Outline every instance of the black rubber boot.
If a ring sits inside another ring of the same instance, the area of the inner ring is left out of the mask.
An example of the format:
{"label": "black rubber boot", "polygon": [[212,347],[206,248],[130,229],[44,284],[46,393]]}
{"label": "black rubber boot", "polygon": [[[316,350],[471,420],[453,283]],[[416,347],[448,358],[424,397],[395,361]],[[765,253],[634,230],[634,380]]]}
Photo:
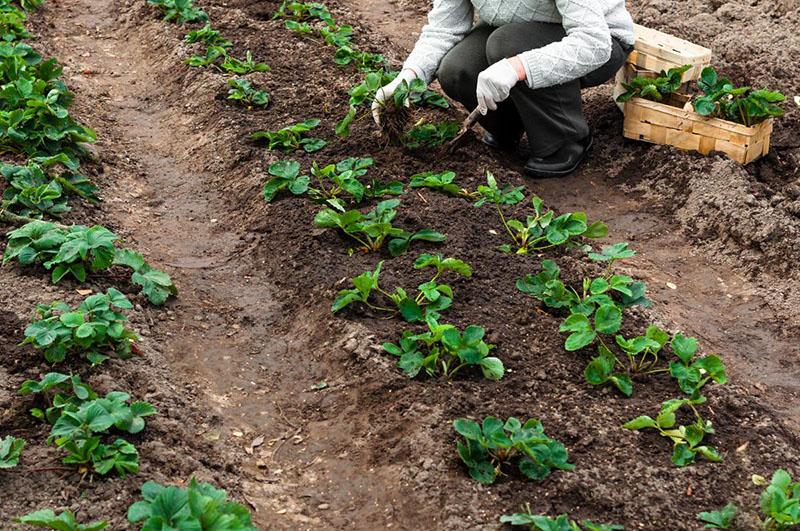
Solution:
{"label": "black rubber boot", "polygon": [[519,143],[519,139],[515,140],[500,139],[494,135],[486,131],[482,138],[482,142],[493,149],[500,151],[512,153],[517,151]]}
{"label": "black rubber boot", "polygon": [[546,157],[533,157],[529,159],[524,168],[526,174],[532,177],[542,178],[561,177],[568,175],[576,170],[585,159],[593,145],[593,138],[591,134],[583,140],[579,142],[571,142],[563,146],[553,154]]}

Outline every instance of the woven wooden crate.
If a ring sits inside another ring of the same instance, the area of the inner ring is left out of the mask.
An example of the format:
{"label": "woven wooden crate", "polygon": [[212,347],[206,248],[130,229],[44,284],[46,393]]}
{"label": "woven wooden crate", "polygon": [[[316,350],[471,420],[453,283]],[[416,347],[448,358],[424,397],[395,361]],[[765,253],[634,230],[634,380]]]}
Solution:
{"label": "woven wooden crate", "polygon": [[672,146],[685,150],[696,151],[704,155],[714,151],[724,152],[741,164],[747,164],[769,153],[773,121],[770,119],[751,127],[719,119],[704,117],[691,110],[688,96],[682,95],[674,95],[669,102],[655,102],[635,97],[626,104],[624,127],[624,137],[631,139]]}

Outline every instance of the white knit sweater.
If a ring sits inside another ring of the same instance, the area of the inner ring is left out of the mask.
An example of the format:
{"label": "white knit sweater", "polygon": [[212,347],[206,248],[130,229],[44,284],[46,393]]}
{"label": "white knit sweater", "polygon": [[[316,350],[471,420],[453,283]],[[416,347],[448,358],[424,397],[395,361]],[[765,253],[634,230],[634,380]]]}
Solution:
{"label": "white knit sweater", "polygon": [[482,22],[495,26],[518,22],[545,22],[562,24],[567,35],[563,40],[520,54],[526,71],[528,85],[533,89],[557,85],[579,78],[597,69],[609,60],[612,47],[611,36],[629,45],[634,45],[633,22],[623,0],[434,0],[433,7],[428,16],[428,22],[403,67],[413,70],[429,83],[446,53],[463,39],[473,26],[476,11]]}

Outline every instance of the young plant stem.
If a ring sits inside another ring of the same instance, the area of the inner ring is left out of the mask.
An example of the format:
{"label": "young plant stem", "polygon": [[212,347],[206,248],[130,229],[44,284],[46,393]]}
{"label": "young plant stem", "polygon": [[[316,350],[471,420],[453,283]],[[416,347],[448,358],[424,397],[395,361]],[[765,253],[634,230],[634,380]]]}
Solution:
{"label": "young plant stem", "polygon": [[507,223],[506,219],[499,204],[495,202],[496,209],[503,225],[506,230],[511,237],[515,244],[519,244],[517,237],[509,227]]}

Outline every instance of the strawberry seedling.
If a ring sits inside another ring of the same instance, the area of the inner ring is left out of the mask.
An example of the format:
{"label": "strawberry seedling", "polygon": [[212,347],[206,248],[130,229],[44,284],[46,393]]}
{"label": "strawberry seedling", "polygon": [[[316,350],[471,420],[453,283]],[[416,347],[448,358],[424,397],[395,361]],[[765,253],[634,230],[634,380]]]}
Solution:
{"label": "strawberry seedling", "polygon": [[726,530],[731,528],[737,518],[739,511],[738,507],[733,503],[729,503],[724,507],[718,511],[701,512],[697,514],[697,518],[704,524],[704,529],[721,529]]}
{"label": "strawberry seedling", "polygon": [[38,218],[45,214],[55,217],[59,217],[70,210],[68,203],[68,195],[77,195],[93,203],[98,202],[97,189],[90,180],[79,174],[69,171],[65,172],[60,175],[46,173],[47,168],[62,161],[57,158],[49,158],[41,165],[31,161],[25,166],[17,166],[0,162],[0,173],[8,183],[8,187],[4,191],[0,205],[0,209],[9,209],[22,216],[34,218]]}
{"label": "strawberry seedling", "polygon": [[662,71],[657,77],[653,78],[642,76],[638,76],[634,78],[627,84],[623,83],[626,92],[617,97],[616,101],[621,102],[626,102],[635,97],[639,97],[654,101],[662,101],[665,97],[678,91],[682,84],[683,74],[693,66],[689,65],[684,66],[673,68],[668,71]]}
{"label": "strawberry seedling", "polygon": [[[353,288],[339,291],[331,309],[335,313],[354,303],[360,303],[375,311],[399,314],[408,322],[418,322],[431,318],[439,320],[440,312],[452,306],[453,290],[451,286],[437,282],[445,272],[451,272],[466,278],[472,277],[472,270],[468,264],[453,258],[444,258],[440,255],[421,254],[414,263],[415,270],[434,266],[437,271],[430,280],[418,286],[418,294],[412,298],[405,289],[398,287],[391,294],[379,287],[379,277],[383,262],[379,263],[373,272],[366,272],[352,279]],[[392,307],[370,303],[371,294],[384,296],[391,303]]]}
{"label": "strawberry seedling", "polygon": [[484,342],[485,328],[473,325],[467,326],[462,333],[454,325],[441,325],[431,316],[427,318],[428,332],[417,334],[411,331],[405,331],[398,344],[383,343],[384,350],[390,354],[399,357],[398,366],[410,379],[418,376],[423,369],[428,376],[442,375],[450,380],[463,368],[471,366],[480,368],[485,378],[492,380],[501,380],[505,371],[502,361],[498,358],[489,356],[490,350],[495,347]]}
{"label": "strawberry seedling", "polygon": [[136,502],[128,508],[127,517],[129,522],[141,525],[145,530],[168,529],[203,531],[221,530],[258,531],[252,523],[249,511],[242,505],[228,500],[226,492],[215,488],[207,483],[198,483],[193,477],[186,488],[170,486],[166,487],[153,482],[147,482],[142,485],[141,490],[143,501]]}
{"label": "strawberry seedling", "polygon": [[439,173],[431,172],[426,172],[414,175],[410,179],[410,188],[427,188],[440,191],[443,193],[457,197],[462,197],[470,199],[478,199],[478,192],[471,192],[468,190],[460,187],[453,182],[456,176],[455,172],[449,171]]}
{"label": "strawberry seedling", "polygon": [[623,531],[624,527],[620,525],[608,524],[597,524],[589,520],[584,520],[579,523],[577,521],[571,520],[567,514],[560,515],[555,518],[551,518],[544,515],[536,515],[531,511],[530,507],[527,503],[523,508],[525,512],[508,515],[504,515],[500,517],[500,522],[508,524],[512,526],[522,526],[526,527],[532,531]]}
{"label": "strawberry seedling", "polygon": [[163,20],[167,22],[174,22],[178,24],[201,22],[208,22],[208,15],[201,9],[194,7],[192,0],[147,0],[149,4],[159,7],[163,10],[164,14]]}
{"label": "strawberry seedling", "polygon": [[25,339],[22,344],[31,344],[35,348],[44,352],[44,356],[48,363],[61,363],[70,355],[83,355],[93,366],[107,360],[111,354],[120,359],[131,358],[133,344],[138,338],[137,334],[126,327],[127,318],[117,310],[132,309],[132,305],[125,296],[114,288],[109,288],[108,293],[90,295],[74,310],[67,304],[59,301],[48,305],[37,305],[37,318],[25,329]]}
{"label": "strawberry seedling", "polygon": [[[334,55],[334,61],[337,65],[344,66],[351,64],[355,65],[359,70],[366,71],[374,71],[383,67],[386,61],[382,54],[366,52],[353,48],[348,45],[339,45]],[[327,43],[330,38],[334,42],[339,39],[341,39],[341,35],[337,34],[330,30],[326,33],[324,29],[320,31]]]}
{"label": "strawberry seedling", "polygon": [[[706,397],[700,396],[695,398],[685,399],[674,399],[664,402],[656,419],[646,416],[640,416],[624,424],[623,428],[631,430],[656,429],[662,437],[670,439],[673,444],[672,463],[679,467],[683,467],[692,464],[699,455],[712,462],[721,462],[723,459],[716,449],[711,446],[701,444],[707,435],[715,434],[712,422],[703,419],[695,407],[706,402]],[[678,425],[677,420],[677,413],[686,406],[692,411],[694,418],[692,423],[685,425]]]}
{"label": "strawberry seedling", "polygon": [[693,397],[699,396],[700,392],[705,385],[712,380],[720,384],[727,384],[727,379],[725,367],[721,359],[715,355],[710,355],[700,358],[695,358],[698,348],[698,344],[696,338],[686,337],[681,334],[677,334],[672,339],[671,346],[673,353],[678,357],[679,361],[672,361],[669,366],[669,371],[672,376],[677,379],[680,387],[683,392]]}
{"label": "strawberry seedling", "polygon": [[196,30],[190,30],[183,39],[187,44],[202,43],[208,47],[212,47],[216,46],[225,49],[231,48],[233,44],[232,42],[222,37],[220,32],[213,29],[210,23],[207,23],[203,28]]}
{"label": "strawberry seedling", "polygon": [[358,179],[365,175],[374,162],[372,158],[363,159],[350,157],[341,161],[335,165],[320,167],[317,163],[313,164],[311,173],[317,180],[319,187],[310,189],[309,194],[313,199],[324,203],[341,212],[345,212],[347,204],[359,205],[364,198],[378,198],[403,194],[403,184],[397,180],[386,183],[373,180],[367,186]]}
{"label": "strawberry seedling", "polygon": [[256,106],[264,107],[270,103],[270,95],[265,91],[259,90],[253,87],[251,83],[247,80],[242,78],[232,78],[228,80],[229,89],[228,94],[228,99],[238,101],[244,104],[249,108]]}
{"label": "strawberry seedling", "polygon": [[300,176],[300,164],[293,160],[291,161],[278,161],[269,166],[268,172],[272,177],[265,183],[262,193],[266,202],[271,202],[281,190],[288,190],[295,195],[303,195],[308,191],[310,179],[307,175]]}
{"label": "strawberry seedling", "polygon": [[306,21],[316,19],[325,23],[329,26],[335,26],[335,21],[332,15],[328,9],[324,4],[316,2],[300,2],[292,0],[284,0],[279,8],[273,16],[274,20],[280,18],[296,21]]}
{"label": "strawberry seedling", "polygon": [[785,101],[785,96],[779,92],[771,91],[766,89],[754,90],[750,87],[736,87],[726,78],[720,78],[715,69],[709,66],[703,69],[698,85],[704,94],[695,98],[693,104],[695,111],[702,116],[716,117],[745,125],[749,127],[773,117],[781,117],[785,112],[776,104]]}
{"label": "strawberry seedling", "polygon": [[254,140],[263,140],[267,141],[267,146],[269,150],[280,150],[286,152],[292,152],[301,148],[308,153],[319,151],[327,145],[327,141],[316,138],[305,137],[307,133],[320,125],[320,119],[311,119],[299,123],[288,126],[276,131],[259,131],[251,134],[250,138]]}
{"label": "strawberry seedling", "polygon": [[65,409],[75,410],[88,400],[93,400],[98,397],[91,388],[82,382],[79,376],[67,374],[55,373],[48,373],[40,380],[26,380],[21,386],[18,392],[21,395],[27,395],[36,394],[40,396],[45,408],[31,408],[31,413],[34,417],[52,424],[56,422]]}
{"label": "strawberry seedling", "polygon": [[787,531],[800,524],[800,482],[793,482],[790,474],[784,470],[780,469],[774,472],[770,483],[761,495],[760,502],[761,509],[766,518],[762,522],[763,529],[767,531]]}
{"label": "strawberry seedling", "polygon": [[186,60],[186,64],[191,67],[204,68],[216,63],[221,58],[227,57],[227,52],[226,48],[220,45],[215,45],[211,46],[208,46],[204,55],[194,55]]}
{"label": "strawberry seedling", "polygon": [[238,75],[244,75],[256,72],[267,72],[271,69],[266,63],[257,63],[253,60],[251,51],[247,51],[246,54],[245,59],[239,59],[231,55],[226,54],[225,58],[219,67],[222,71]]}
{"label": "strawberry seedling", "polygon": [[563,444],[548,437],[541,422],[536,419],[530,419],[523,424],[517,419],[511,416],[506,422],[494,417],[486,417],[481,424],[466,418],[457,419],[454,423],[454,429],[464,439],[457,441],[458,454],[467,467],[472,478],[486,485],[492,484],[511,464],[516,463],[520,472],[530,479],[541,480],[549,476],[553,470],[573,470],[575,465],[568,463],[568,453]]}
{"label": "strawberry seedling", "polygon": [[405,133],[401,140],[402,145],[408,149],[413,149],[430,148],[440,146],[453,139],[458,134],[460,127],[460,123],[453,121],[448,121],[435,124],[431,123],[425,123],[421,121]]}
{"label": "strawberry seedling", "polygon": [[54,530],[57,531],[102,531],[108,527],[109,523],[105,521],[99,521],[88,524],[80,524],[73,513],[67,510],[57,515],[50,509],[45,509],[30,513],[15,520],[15,522],[29,526]]}
{"label": "strawberry seedling", "polygon": [[554,212],[543,208],[543,201],[534,195],[531,202],[535,215],[527,217],[525,222],[514,219],[507,219],[501,207],[503,205],[516,205],[524,199],[523,187],[507,187],[500,189],[492,173],[487,171],[487,184],[479,186],[474,195],[480,198],[474,205],[480,207],[487,203],[494,205],[506,233],[512,238],[513,244],[503,244],[499,249],[505,253],[528,254],[536,253],[562,245],[575,245],[574,240],[579,237],[590,238],[601,238],[608,235],[608,226],[602,222],[588,223],[586,214],[582,212],[563,214],[557,217]]}
{"label": "strawberry seedling", "polygon": [[9,435],[4,438],[0,437],[0,470],[12,468],[18,465],[26,441]]}
{"label": "strawberry seedling", "polygon": [[338,212],[330,208],[325,208],[315,216],[314,223],[317,227],[326,228],[337,228],[360,245],[359,250],[366,252],[377,252],[382,248],[384,243],[388,240],[388,250],[392,256],[398,256],[406,251],[413,241],[441,242],[447,239],[445,235],[429,229],[422,229],[413,233],[404,230],[393,226],[392,222],[396,216],[400,201],[396,199],[381,201],[375,208],[364,214],[357,209],[344,212]]}
{"label": "strawberry seedling", "polygon": [[85,282],[89,273],[106,270],[114,266],[123,266],[132,269],[131,281],[142,287],[142,293],[154,304],[159,305],[164,303],[169,296],[177,294],[177,289],[167,274],[152,268],[139,253],[126,249],[116,248],[114,244],[120,239],[109,230],[101,226],[88,227],[78,225],[66,227],[47,222],[33,221],[9,233],[9,242],[4,253],[3,264],[15,259],[23,266],[41,263],[47,270],[51,270],[51,281],[57,283],[69,275],[81,282]]}

